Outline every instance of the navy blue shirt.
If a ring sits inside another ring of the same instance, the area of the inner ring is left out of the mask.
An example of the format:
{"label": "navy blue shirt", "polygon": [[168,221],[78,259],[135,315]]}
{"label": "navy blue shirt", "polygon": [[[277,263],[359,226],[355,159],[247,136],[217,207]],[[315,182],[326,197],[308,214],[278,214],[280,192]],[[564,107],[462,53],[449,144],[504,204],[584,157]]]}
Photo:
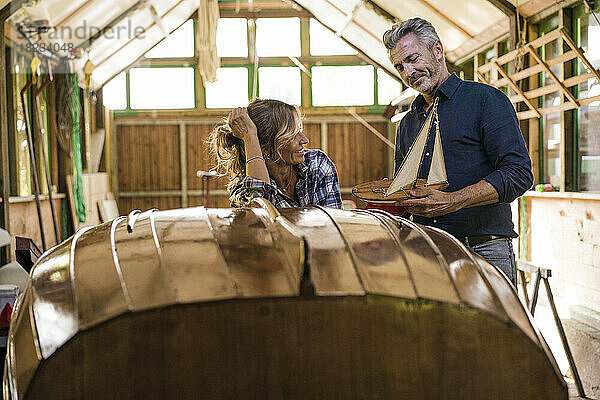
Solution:
{"label": "navy blue shirt", "polygon": [[[438,89],[434,95],[439,98],[438,113],[442,146],[449,185],[444,191],[453,192],[483,180],[488,182],[496,189],[500,202],[488,205],[466,208],[438,217],[430,218],[414,215],[414,222],[441,228],[458,237],[489,234],[518,237],[514,231],[509,203],[527,191],[533,183],[531,161],[521,133],[514,108],[504,93],[489,85],[470,81],[463,81],[453,73]],[[413,102],[409,111],[399,124],[396,135],[395,166],[396,171],[425,121],[427,114],[424,109],[425,99],[420,94]],[[419,177],[426,178],[431,161],[434,135],[432,133],[427,145]]]}

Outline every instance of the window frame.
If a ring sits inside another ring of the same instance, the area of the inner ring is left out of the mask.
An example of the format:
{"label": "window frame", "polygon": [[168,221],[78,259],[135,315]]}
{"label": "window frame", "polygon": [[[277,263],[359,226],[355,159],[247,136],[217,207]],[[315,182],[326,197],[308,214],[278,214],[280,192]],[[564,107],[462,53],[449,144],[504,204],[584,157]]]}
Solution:
{"label": "window frame", "polygon": [[[301,55],[295,58],[310,71],[313,66],[358,66],[371,65],[373,69],[373,103],[369,105],[362,105],[348,106],[343,105],[321,106],[314,106],[312,100],[312,79],[301,70],[300,105],[307,114],[315,113],[320,114],[346,113],[345,108],[354,107],[357,111],[373,114],[381,114],[387,106],[378,104],[378,81],[377,70],[381,66],[365,61],[359,52],[355,55],[310,56],[310,43],[309,32],[311,15],[304,10],[264,10],[259,14],[247,12],[235,13],[227,11],[221,12],[221,18],[246,18],[247,24],[248,57],[221,57],[221,67],[244,67],[248,69],[248,98],[253,99],[253,91],[258,96],[259,80],[256,76],[256,88],[254,88],[255,75],[260,67],[298,67],[289,57],[261,57],[254,72],[254,55],[256,51],[256,20],[260,18],[283,18],[296,17],[300,19],[300,39]],[[194,67],[196,72],[194,85],[195,105],[194,111],[204,115],[222,114],[231,108],[206,108],[206,92],[202,83],[202,79],[198,71],[198,54],[196,46],[196,39],[194,33],[194,57],[146,58],[141,60],[132,67]],[[129,71],[126,71],[126,102],[127,108],[123,110],[114,110],[116,116],[138,115],[151,110],[131,109],[131,84]],[[173,109],[155,110],[163,113],[176,114],[192,110],[192,109]],[[193,27],[195,32],[198,23],[194,20]],[[395,79],[402,83],[396,76],[390,75]]]}

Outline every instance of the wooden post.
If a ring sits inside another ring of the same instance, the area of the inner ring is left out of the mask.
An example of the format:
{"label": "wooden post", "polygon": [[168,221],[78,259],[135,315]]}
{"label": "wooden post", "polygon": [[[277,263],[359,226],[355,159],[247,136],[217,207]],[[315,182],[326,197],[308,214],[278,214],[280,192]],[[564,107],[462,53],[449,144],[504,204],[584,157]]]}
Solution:
{"label": "wooden post", "polygon": [[[200,68],[194,68],[195,74],[195,93],[196,103],[195,105],[196,109],[205,109],[205,99],[204,94],[205,92],[203,79],[200,73]],[[198,12],[196,12],[195,21],[196,27],[200,24]],[[197,61],[198,59],[198,51],[196,47],[194,49],[194,56]],[[196,34],[198,35],[198,28],[195,29]]]}
{"label": "wooden post", "polygon": [[[539,176],[541,171],[540,166],[539,130],[540,124],[540,118],[529,118],[529,144],[529,151],[532,162],[532,168],[534,175],[534,185],[540,183],[543,177]],[[538,37],[537,25],[528,25],[528,41],[530,42]],[[529,90],[535,89],[539,87],[539,78],[537,73],[529,77]],[[531,99],[532,105],[537,109],[539,106],[539,101],[537,98]],[[527,55],[528,59],[531,60],[531,56]],[[528,65],[532,65],[530,61]]]}
{"label": "wooden post", "polygon": [[187,158],[187,138],[186,125],[182,121],[179,125],[179,135],[180,165],[181,197],[181,205],[183,208],[188,207],[188,181]]}
{"label": "wooden post", "polygon": [[[1,181],[2,201],[0,204],[0,225],[10,233],[9,207],[10,187],[9,160],[8,139],[9,141],[8,128],[8,111],[7,102],[8,98],[7,83],[5,36],[4,22],[9,16],[10,7],[6,7],[1,11],[0,18],[0,157],[2,168]],[[4,264],[10,261],[12,252],[12,244],[2,248],[0,251],[0,262]]]}
{"label": "wooden post", "polygon": [[[388,177],[392,178],[394,176],[395,158],[395,149],[387,148],[388,160]],[[395,143],[396,129],[395,130],[396,125],[390,121],[387,121],[387,127],[388,127],[387,131],[388,140]]]}
{"label": "wooden post", "polygon": [[[301,104],[303,108],[309,108],[311,105],[311,100],[310,96],[311,90],[311,83],[309,75],[306,73],[301,73]],[[305,57],[310,55],[309,40],[309,27],[310,27],[308,18],[302,18],[300,24],[301,22],[301,55]],[[310,72],[310,65],[305,65]],[[322,148],[325,152],[327,150]]]}
{"label": "wooden post", "polygon": [[320,126],[321,126],[320,132],[321,150],[326,153],[328,152],[328,127],[327,122],[321,122]]}
{"label": "wooden post", "polygon": [[[575,172],[573,166],[573,161],[576,150],[573,148],[574,144],[574,125],[575,115],[578,111],[576,109],[561,112],[561,143],[560,148],[561,170],[561,178],[560,191],[569,191],[575,189],[573,184],[574,182],[573,177]],[[570,61],[561,64],[560,72],[562,80],[576,75],[577,62],[578,58],[574,61]],[[572,9],[563,8],[559,12],[559,25],[566,27],[572,27]],[[559,46],[561,54],[570,49],[561,38],[559,41]],[[566,90],[574,99],[573,88]]]}
{"label": "wooden post", "polygon": [[109,187],[111,188],[111,192],[115,193],[117,188],[116,185],[116,180],[114,174],[116,173],[114,167],[113,160],[115,157],[115,148],[113,148],[114,126],[114,115],[112,111],[106,108],[104,110],[105,118],[104,116],[105,124],[105,142],[104,146],[105,152],[105,164],[107,175],[109,179]]}

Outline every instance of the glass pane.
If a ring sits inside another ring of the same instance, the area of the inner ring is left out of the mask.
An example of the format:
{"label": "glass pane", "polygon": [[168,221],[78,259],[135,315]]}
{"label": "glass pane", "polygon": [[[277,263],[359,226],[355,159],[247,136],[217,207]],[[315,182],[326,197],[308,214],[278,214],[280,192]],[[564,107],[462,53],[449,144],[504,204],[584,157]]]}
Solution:
{"label": "glass pane", "polygon": [[258,18],[256,21],[256,38],[257,54],[259,57],[282,56],[300,56],[301,52],[300,43],[300,19],[295,17],[293,18]]}
{"label": "glass pane", "polygon": [[217,81],[213,83],[206,83],[205,89],[206,99],[206,108],[225,108],[242,107],[248,105],[248,70],[243,66],[238,68],[217,68]]}
{"label": "glass pane", "polygon": [[[560,186],[561,174],[560,154],[561,134],[560,113],[556,112],[556,113],[547,114],[543,116],[543,128],[544,132],[543,136],[544,144],[544,153],[545,167],[544,178],[541,183],[551,183],[549,184]],[[550,106],[556,103],[560,103],[560,97],[556,96],[555,100],[551,103],[544,103],[544,106]]]}
{"label": "glass pane", "polygon": [[312,77],[312,101],[314,106],[332,106],[355,105],[372,105],[374,101],[374,72],[372,66],[316,66],[311,69]]}
{"label": "glass pane", "polygon": [[195,100],[194,67],[181,67],[179,68],[132,68],[130,71],[130,94],[131,108],[136,109],[160,109],[195,108]]}
{"label": "glass pane", "polygon": [[115,110],[119,110],[126,109],[126,75],[124,71],[112,79],[107,83],[103,86],[102,91],[103,105],[108,109]]}
{"label": "glass pane", "polygon": [[[581,107],[577,110],[579,123],[578,137],[579,149],[579,190],[584,191],[600,191],[600,101],[596,101]],[[589,15],[580,19],[580,45],[584,48],[586,56],[596,69],[600,67],[600,27],[593,16]],[[600,85],[595,78],[591,78],[579,85],[579,98],[583,99],[600,95]],[[579,60],[579,75],[589,72]]]}
{"label": "glass pane", "polygon": [[[494,48],[493,47],[484,51],[483,56],[483,63],[481,64],[486,64],[488,63],[496,57],[496,52]],[[484,77],[487,82],[491,82],[492,75],[491,71],[495,71],[493,69],[492,70],[485,73],[484,72]]]}
{"label": "glass pane", "polygon": [[377,69],[378,89],[378,104],[382,105],[386,105],[390,104],[392,100],[399,96],[402,90],[401,83],[386,72],[383,69],[379,68]]}
{"label": "glass pane", "polygon": [[310,49],[310,55],[354,55],[359,53],[347,44],[327,28],[314,19],[310,19],[309,35]]}
{"label": "glass pane", "polygon": [[156,46],[146,53],[145,58],[161,58],[184,57],[194,57],[194,29],[192,20],[187,20],[183,25],[173,32]]}
{"label": "glass pane", "polygon": [[259,97],[263,99],[275,99],[280,100],[289,104],[301,105],[301,72],[299,68],[295,67],[259,67]]}
{"label": "glass pane", "polygon": [[[561,162],[560,158],[561,132],[560,113],[555,113],[547,114],[542,117],[543,128],[544,154],[544,162],[545,166],[543,180],[541,183],[548,183],[559,186],[561,179]],[[557,39],[544,46],[543,53],[544,60],[549,60],[560,55]],[[556,91],[543,96],[543,107],[560,106],[562,94]],[[543,75],[543,86],[555,84],[550,75],[544,72]],[[560,65],[556,65],[551,68],[555,75],[559,73]]]}
{"label": "glass pane", "polygon": [[247,20],[244,18],[220,18],[218,21],[216,38],[217,48],[217,53],[219,57],[248,57],[248,47]]}

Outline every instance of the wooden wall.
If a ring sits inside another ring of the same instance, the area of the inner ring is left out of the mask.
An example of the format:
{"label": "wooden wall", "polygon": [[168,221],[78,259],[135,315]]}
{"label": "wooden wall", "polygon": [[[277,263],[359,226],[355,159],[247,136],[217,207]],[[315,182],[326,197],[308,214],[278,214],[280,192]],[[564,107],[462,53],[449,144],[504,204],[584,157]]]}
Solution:
{"label": "wooden wall", "polygon": [[[10,197],[10,232],[12,239],[12,245],[9,259],[14,260],[15,256],[15,236],[19,236],[31,238],[40,249],[42,249],[42,243],[38,219],[36,204],[33,196],[27,197]],[[47,250],[57,244],[53,227],[53,222],[50,208],[50,204],[47,196],[43,195],[41,196],[42,221]],[[62,241],[63,230],[61,214],[62,212],[61,203],[66,200],[64,194],[54,194],[53,199],[56,215],[59,234],[59,242]]]}
{"label": "wooden wall", "polygon": [[526,192],[528,222],[526,231],[519,234],[527,236],[527,258],[537,265],[552,268],[552,289],[559,303],[584,306],[600,313],[600,198],[597,194],[585,193],[551,192],[544,193],[534,192]]}
{"label": "wooden wall", "polygon": [[[202,179],[195,174],[199,170],[209,171],[215,164],[210,160],[206,139],[218,120],[204,121],[139,120],[122,118],[115,120],[115,152],[113,184],[117,196],[120,214],[125,214],[134,209],[146,210],[150,208],[169,209],[182,207],[204,205],[204,189]],[[304,131],[310,141],[308,148],[319,148],[325,151],[336,164],[344,199],[356,200],[350,193],[352,186],[359,183],[388,176],[392,154],[387,146],[365,127],[353,119],[345,118],[330,118],[326,119],[310,118],[304,122]],[[218,177],[210,181],[210,207],[229,207],[228,194],[226,190],[227,177]],[[386,137],[390,135],[389,122],[380,117],[369,119],[370,124]]]}

